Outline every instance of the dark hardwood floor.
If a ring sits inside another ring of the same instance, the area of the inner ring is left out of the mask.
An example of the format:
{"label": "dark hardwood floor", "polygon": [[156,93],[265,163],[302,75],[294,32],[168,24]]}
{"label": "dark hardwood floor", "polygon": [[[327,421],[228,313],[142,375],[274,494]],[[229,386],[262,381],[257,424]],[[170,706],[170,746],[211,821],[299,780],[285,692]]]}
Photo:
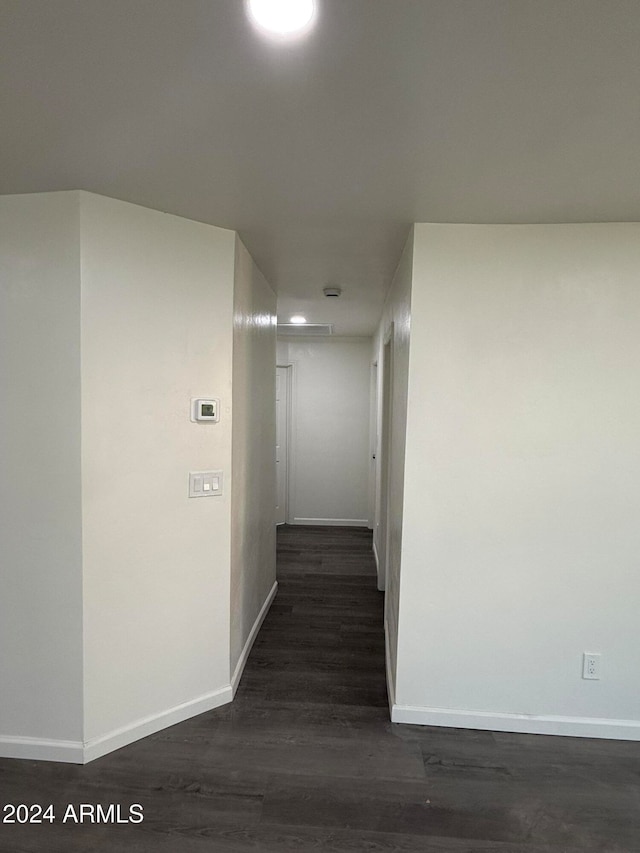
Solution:
{"label": "dark hardwood floor", "polygon": [[67,803],[119,803],[124,816],[133,802],[144,806],[143,824],[0,825],[1,853],[120,851],[132,853],[251,853],[345,853],[385,851],[432,853],[629,853],[640,850],[640,743],[545,737],[394,725],[389,722],[384,672],[383,599],[376,589],[370,533],[362,529],[281,527],[278,557],[279,592],[255,644],[234,703],[151,736],[83,767],[42,762],[0,760],[0,800],[4,803],[55,803],[60,814]]}

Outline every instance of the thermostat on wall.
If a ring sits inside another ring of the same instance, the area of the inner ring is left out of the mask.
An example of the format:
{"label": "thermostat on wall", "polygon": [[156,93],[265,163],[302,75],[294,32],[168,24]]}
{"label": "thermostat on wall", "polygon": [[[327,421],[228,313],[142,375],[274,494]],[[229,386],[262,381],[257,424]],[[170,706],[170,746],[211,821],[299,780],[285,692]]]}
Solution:
{"label": "thermostat on wall", "polygon": [[218,422],[219,418],[220,400],[215,398],[201,399],[191,399],[191,421],[196,422]]}

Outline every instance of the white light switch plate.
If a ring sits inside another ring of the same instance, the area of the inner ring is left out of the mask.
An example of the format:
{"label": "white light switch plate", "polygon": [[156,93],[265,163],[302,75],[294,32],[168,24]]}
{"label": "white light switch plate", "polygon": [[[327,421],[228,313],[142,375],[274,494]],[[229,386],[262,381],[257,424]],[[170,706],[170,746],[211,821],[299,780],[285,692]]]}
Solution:
{"label": "white light switch plate", "polygon": [[223,475],[222,471],[201,471],[199,472],[190,472],[189,477],[189,497],[210,497],[222,495],[223,491]]}

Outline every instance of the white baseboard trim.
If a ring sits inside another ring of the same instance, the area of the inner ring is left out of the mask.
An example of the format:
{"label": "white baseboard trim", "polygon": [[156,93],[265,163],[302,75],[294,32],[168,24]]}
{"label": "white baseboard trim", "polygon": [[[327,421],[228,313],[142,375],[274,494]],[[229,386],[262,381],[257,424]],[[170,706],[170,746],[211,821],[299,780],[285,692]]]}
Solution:
{"label": "white baseboard trim", "polygon": [[522,733],[636,741],[640,740],[640,721],[544,715],[529,715],[421,707],[394,703],[391,712],[392,722],[422,725]]}
{"label": "white baseboard trim", "polygon": [[99,737],[83,742],[78,741],[52,740],[24,737],[0,736],[0,757],[85,764],[131,743],[168,727],[232,701],[232,689],[229,685],[161,712],[136,721]]}
{"label": "white baseboard trim", "polygon": [[385,588],[384,579],[381,579],[380,572],[380,564],[376,545],[375,540],[372,545],[374,558],[376,566],[377,588],[379,591],[384,592]]}
{"label": "white baseboard trim", "polygon": [[388,698],[390,717],[393,722],[393,712],[395,705],[395,686],[391,669],[389,632],[387,619],[385,618],[384,622],[385,644],[385,660],[386,678]]}
{"label": "white baseboard trim", "polygon": [[85,764],[149,735],[232,701],[254,641],[277,591],[277,582],[275,582],[262,607],[243,649],[230,684],[219,689],[161,712],[136,721],[99,737],[84,742],[78,741],[52,740],[24,737],[0,736],[0,758],[13,758]]}
{"label": "white baseboard trim", "polygon": [[41,761],[50,761],[80,764],[84,763],[84,744],[80,741],[54,740],[25,737],[0,736],[0,758],[11,758]]}
{"label": "white baseboard trim", "polygon": [[248,658],[252,647],[262,624],[277,592],[278,585],[276,580],[268,594],[256,619],[242,651],[231,680],[231,684],[232,696],[235,696],[238,687]]}
{"label": "white baseboard trim", "polygon": [[290,524],[298,525],[321,526],[341,526],[364,527],[368,527],[368,519],[362,519],[327,518],[302,518],[294,517]]}
{"label": "white baseboard trim", "polygon": [[142,719],[99,737],[85,742],[84,747],[83,763],[87,763],[140,739],[148,736],[166,728],[230,702],[233,698],[231,686],[229,685],[169,709]]}

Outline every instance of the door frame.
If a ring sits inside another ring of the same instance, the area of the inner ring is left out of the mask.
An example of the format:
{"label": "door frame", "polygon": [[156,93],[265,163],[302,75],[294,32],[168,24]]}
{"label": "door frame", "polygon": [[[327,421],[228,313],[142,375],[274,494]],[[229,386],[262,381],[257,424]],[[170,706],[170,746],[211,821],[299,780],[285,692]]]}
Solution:
{"label": "door frame", "polygon": [[377,505],[379,441],[379,394],[378,357],[370,364],[370,418],[369,441],[370,466],[369,475],[368,508],[368,527],[374,531],[373,542],[374,552],[376,545],[376,535]]}
{"label": "door frame", "polygon": [[294,363],[287,363],[285,364],[276,364],[276,371],[280,368],[286,370],[286,381],[287,393],[285,417],[285,426],[287,439],[286,444],[285,508],[285,522],[277,522],[277,526],[283,523],[290,524],[293,516],[293,507],[292,484],[294,481],[292,474],[292,469],[294,457],[293,450],[292,411],[292,400],[294,383],[293,379],[294,375]]}
{"label": "door frame", "polygon": [[383,338],[382,353],[382,370],[380,396],[381,400],[380,413],[380,437],[378,458],[380,466],[379,492],[378,557],[378,589],[385,590],[387,583],[390,549],[389,513],[390,501],[392,431],[393,395],[393,360],[394,326],[393,321],[389,326]]}

